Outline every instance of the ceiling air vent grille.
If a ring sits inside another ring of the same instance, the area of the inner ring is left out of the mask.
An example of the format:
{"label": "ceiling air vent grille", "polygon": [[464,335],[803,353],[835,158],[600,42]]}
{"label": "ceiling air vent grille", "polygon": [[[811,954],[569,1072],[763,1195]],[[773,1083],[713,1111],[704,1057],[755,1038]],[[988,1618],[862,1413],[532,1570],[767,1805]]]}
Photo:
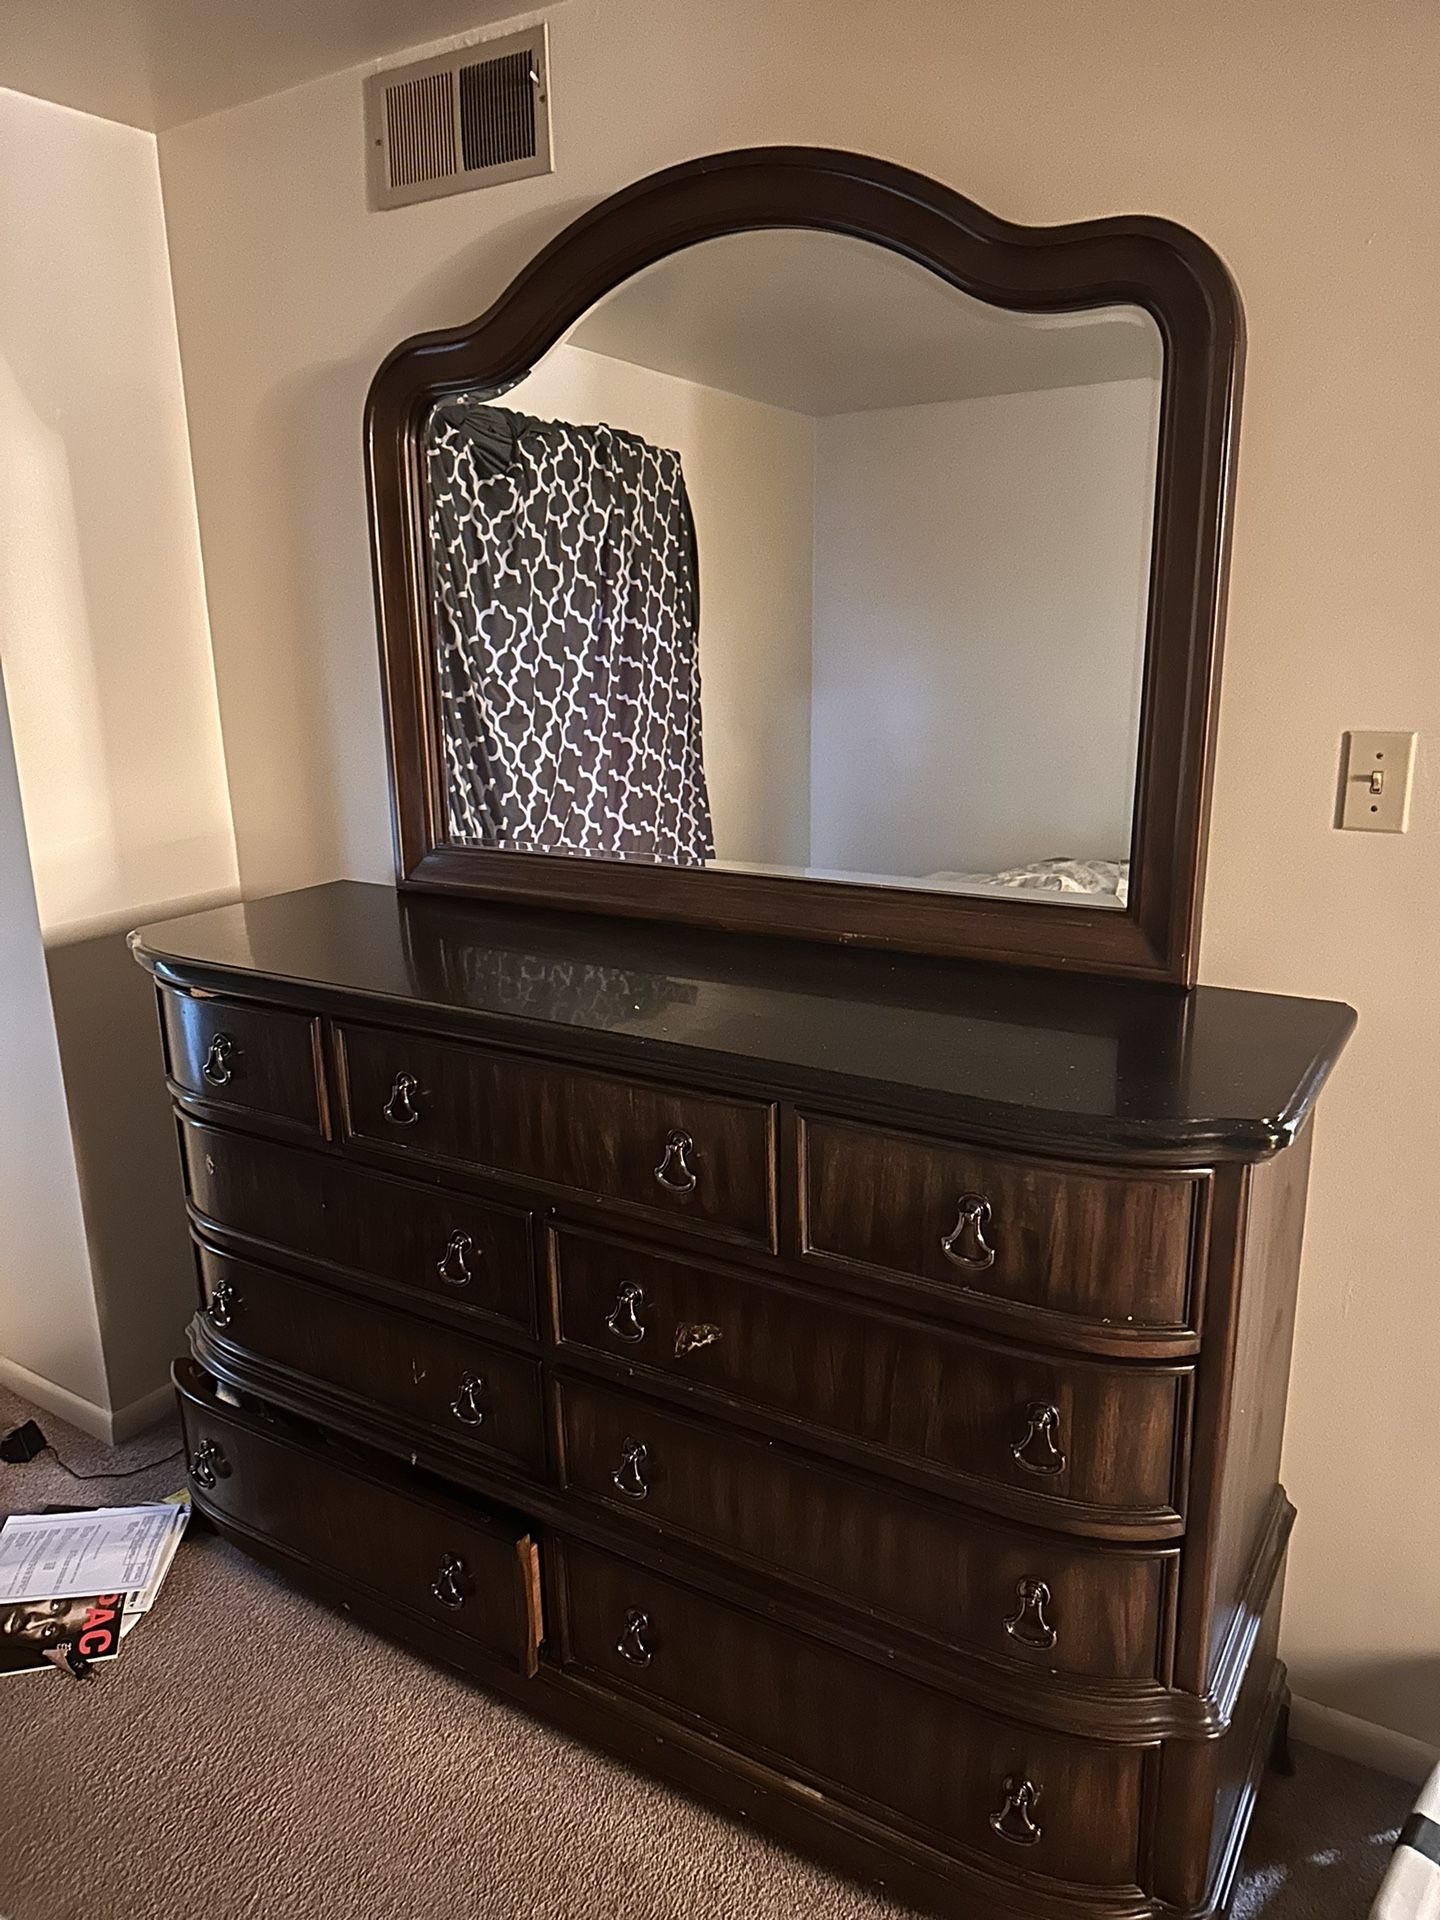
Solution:
{"label": "ceiling air vent grille", "polygon": [[371,75],[365,83],[371,205],[391,208],[474,188],[548,172],[552,170],[546,32],[543,23],[535,28]]}

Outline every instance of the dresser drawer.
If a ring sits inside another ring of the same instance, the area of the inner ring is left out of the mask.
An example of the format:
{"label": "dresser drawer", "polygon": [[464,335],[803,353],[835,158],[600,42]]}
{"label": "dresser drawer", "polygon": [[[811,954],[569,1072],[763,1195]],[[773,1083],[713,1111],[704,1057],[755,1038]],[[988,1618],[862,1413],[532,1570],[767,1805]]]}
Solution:
{"label": "dresser drawer", "polygon": [[413,1616],[426,1629],[461,1634],[523,1672],[534,1674],[542,1634],[536,1545],[524,1524],[478,1502],[450,1501],[311,1447],[213,1399],[197,1369],[182,1364],[176,1371],[192,1493],[201,1508],[246,1530]]}
{"label": "dresser drawer", "polygon": [[836,1304],[793,1287],[652,1255],[620,1243],[562,1229],[552,1237],[562,1347],[622,1363],[635,1373],[728,1395],[797,1424],[797,1432],[831,1436],[872,1450],[876,1462],[920,1467],[962,1485],[966,1495],[1003,1508],[1012,1490],[1042,1503],[1056,1523],[1103,1531],[1178,1528],[1188,1421],[1190,1370],[1036,1352],[873,1310]]}
{"label": "dresser drawer", "polygon": [[178,1089],[216,1107],[229,1107],[287,1122],[317,1133],[326,1130],[318,1021],[304,1014],[177,992],[163,987],[158,991],[168,1075]]}
{"label": "dresser drawer", "polygon": [[489,1169],[591,1197],[629,1211],[683,1223],[768,1249],[774,1242],[773,1114],[769,1106],[616,1080],[467,1045],[453,1045],[362,1026],[340,1030],[345,1137],[454,1165]]}
{"label": "dresser drawer", "polygon": [[709,1598],[639,1567],[566,1541],[554,1544],[562,1659],[567,1666],[653,1700],[797,1776],[897,1816],[948,1853],[983,1857],[1014,1872],[1116,1889],[1134,1886],[1138,1876],[1145,1765],[1144,1749],[1096,1744],[999,1720],[882,1667]]}
{"label": "dresser drawer", "polygon": [[1113,1330],[1185,1331],[1192,1325],[1191,1277],[1206,1188],[1204,1176],[1121,1174],[1018,1159],[810,1118],[801,1124],[803,1239],[805,1257],[915,1282],[938,1302],[960,1293],[1054,1315],[1051,1337],[1063,1339],[1065,1319]]}
{"label": "dresser drawer", "polygon": [[533,1333],[536,1320],[528,1215],[440,1189],[360,1171],[331,1155],[302,1152],[186,1121],[181,1124],[182,1152],[190,1203],[204,1221],[301,1263],[324,1279],[355,1275],[388,1291],[420,1296]]}
{"label": "dresser drawer", "polygon": [[207,1304],[204,1316],[206,1341],[271,1364],[364,1401],[367,1417],[384,1422],[388,1417],[462,1447],[501,1458],[541,1476],[545,1467],[544,1419],[539,1363],[433,1324],[201,1248],[200,1263]]}
{"label": "dresser drawer", "polygon": [[1163,1684],[1168,1675],[1171,1596],[1178,1552],[1078,1546],[1062,1537],[990,1524],[942,1500],[903,1493],[894,1486],[773,1443],[679,1414],[637,1396],[566,1377],[557,1383],[565,1486],[643,1522],[849,1603],[880,1620],[915,1630],[948,1648],[977,1652],[1036,1673]]}

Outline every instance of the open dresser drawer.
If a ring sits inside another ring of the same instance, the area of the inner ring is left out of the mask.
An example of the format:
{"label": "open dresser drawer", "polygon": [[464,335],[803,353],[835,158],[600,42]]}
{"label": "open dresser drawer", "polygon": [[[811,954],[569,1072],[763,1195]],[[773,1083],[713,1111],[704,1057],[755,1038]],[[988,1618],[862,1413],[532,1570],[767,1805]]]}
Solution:
{"label": "open dresser drawer", "polygon": [[537,1544],[525,1523],[477,1500],[450,1499],[377,1463],[308,1443],[302,1436],[219,1400],[205,1375],[191,1363],[179,1362],[174,1370],[193,1500],[200,1511],[298,1557],[391,1609],[399,1609],[427,1629],[462,1635],[518,1671],[534,1676],[542,1634]]}

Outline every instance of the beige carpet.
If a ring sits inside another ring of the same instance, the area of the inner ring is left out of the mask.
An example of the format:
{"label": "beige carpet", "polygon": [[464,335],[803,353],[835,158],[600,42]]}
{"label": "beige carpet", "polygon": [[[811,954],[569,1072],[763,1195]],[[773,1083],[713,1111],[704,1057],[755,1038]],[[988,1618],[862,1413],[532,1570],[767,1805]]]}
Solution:
{"label": "beige carpet", "polygon": [[[0,1915],[9,1920],[451,1920],[882,1920],[900,1910],[561,1737],[299,1596],[213,1535],[196,1536],[183,1547],[156,1611],[129,1639],[119,1660],[83,1684],[57,1673],[0,1680]],[[1304,1749],[1297,1780],[1271,1781],[1249,1850],[1234,1920],[1362,1920],[1412,1796],[1403,1784]],[[74,1483],[45,1455],[22,1467],[0,1465],[0,1512],[158,1497],[181,1482],[179,1459],[133,1479]],[[167,1428],[111,1456],[47,1415],[41,1425],[70,1463],[85,1470],[150,1460],[176,1442]],[[29,1411],[0,1391],[0,1433]]]}

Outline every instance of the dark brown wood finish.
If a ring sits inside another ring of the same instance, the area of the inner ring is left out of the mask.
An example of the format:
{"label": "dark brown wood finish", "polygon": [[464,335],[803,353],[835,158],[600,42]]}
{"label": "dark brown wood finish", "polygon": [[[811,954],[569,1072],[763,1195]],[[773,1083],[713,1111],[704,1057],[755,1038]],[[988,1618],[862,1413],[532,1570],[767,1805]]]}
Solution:
{"label": "dark brown wood finish", "polygon": [[668,1410],[622,1390],[564,1377],[557,1383],[564,1487],[637,1523],[720,1549],[759,1574],[774,1574],[863,1608],[882,1632],[909,1627],[950,1648],[1018,1666],[1029,1674],[1071,1674],[1111,1682],[1168,1680],[1172,1549],[1134,1553],[1088,1547],[1030,1530],[987,1524],[948,1502],[924,1498],[805,1453]]}
{"label": "dark brown wood finish", "polygon": [[521,1672],[534,1674],[542,1632],[533,1535],[524,1523],[473,1502],[463,1504],[424,1494],[392,1477],[263,1431],[224,1408],[181,1393],[180,1403],[191,1482],[211,1514],[236,1517],[283,1548],[308,1550],[323,1537],[319,1555],[331,1574],[402,1609],[423,1626],[475,1638],[489,1654]]}
{"label": "dark brown wood finish", "polygon": [[547,1454],[538,1362],[437,1325],[200,1247],[207,1339],[217,1350],[236,1349],[335,1390],[398,1429],[421,1429],[443,1437],[447,1444],[501,1457],[522,1471],[544,1475]]}
{"label": "dark brown wood finish", "polygon": [[976,1154],[962,1145],[918,1140],[807,1117],[800,1142],[803,1251],[809,1258],[909,1277],[944,1298],[967,1292],[1019,1304],[1042,1318],[1043,1337],[1064,1343],[1072,1321],[1151,1332],[1193,1330],[1192,1280],[1199,1263],[1207,1191],[1204,1177],[1141,1177]]}
{"label": "dark brown wood finish", "polygon": [[528,1214],[465,1194],[424,1187],[349,1167],[331,1155],[297,1155],[269,1142],[181,1120],[181,1154],[194,1225],[210,1240],[264,1260],[277,1258],[320,1279],[402,1298],[424,1296],[428,1310],[485,1319],[533,1335],[536,1311]]}
{"label": "dark brown wood finish", "polygon": [[851,1441],[850,1456],[924,1482],[951,1485],[978,1504],[1097,1534],[1174,1533],[1181,1527],[1190,1368],[1115,1364],[988,1341],[892,1314],[831,1303],[821,1294],[646,1252],[637,1246],[562,1231],[553,1242],[559,1347],[578,1361],[596,1359],[662,1392],[678,1384],[688,1397],[743,1419],[749,1406],[769,1413],[820,1442]]}
{"label": "dark brown wood finish", "polygon": [[174,1090],[220,1109],[237,1109],[287,1123],[309,1133],[329,1134],[328,1102],[320,1051],[320,1026],[316,1019],[271,1008],[260,1009],[242,1002],[216,999],[206,994],[160,989],[159,1000],[168,1077]]}
{"label": "dark brown wood finish", "polygon": [[623,1211],[654,1216],[767,1248],[775,1242],[773,1111],[767,1104],[729,1100],[607,1079],[502,1053],[436,1044],[407,1033],[347,1024],[337,1029],[343,1135],[405,1156],[523,1176],[548,1186],[592,1194]]}
{"label": "dark brown wood finish", "polygon": [[[195,1501],[225,1532],[318,1592],[575,1731],[922,1907],[961,1920],[1185,1920],[1216,1912],[1228,1889],[1284,1683],[1273,1636],[1291,1512],[1275,1481],[1313,1098],[1349,1015],[1234,995],[1191,996],[1178,1020],[1166,990],[1021,980],[993,990],[956,964],[946,1005],[931,962],[840,955],[763,980],[714,940],[704,965],[642,967],[631,943],[589,921],[522,958],[479,908],[400,902],[403,963],[375,944],[372,889],[337,888],[292,905],[287,953],[281,902],[202,917],[189,961],[174,928],[151,964],[251,1015],[251,1046],[286,1056],[294,1020],[320,1033],[318,1082],[335,1100],[329,1139],[279,1109],[225,1105],[172,1076],[205,1293],[192,1348],[242,1404],[223,1407],[193,1366],[179,1369],[190,1434],[221,1448],[229,1473],[199,1460]],[[638,1147],[656,1123],[690,1130],[708,1213],[647,1189],[657,1163]],[[938,1194],[958,1206],[970,1180],[991,1207],[955,1243],[981,1272],[926,1269]],[[475,1579],[459,1610],[430,1593],[448,1553]],[[402,1053],[418,1118],[383,1137]],[[249,961],[221,963],[212,933],[238,916]],[[631,1608],[649,1615],[648,1664],[623,1654]]]}
{"label": "dark brown wood finish", "polygon": [[[1016,1874],[1115,1890],[1138,1886],[1146,1756],[1143,1750],[1087,1744],[964,1712],[953,1700],[733,1608],[611,1556],[552,1540],[549,1551],[561,1662],[652,1698],[762,1756],[782,1756],[788,1771],[823,1786],[848,1790],[869,1808],[891,1813],[955,1856],[978,1855]],[[1008,1821],[995,1820],[1026,1784],[1032,1789],[1033,1820],[1020,1810]]]}
{"label": "dark brown wood finish", "polygon": [[[472,326],[418,336],[390,355],[373,382],[366,413],[367,474],[392,773],[397,869],[403,885],[713,925],[1185,982],[1195,974],[1244,331],[1239,301],[1224,264],[1196,235],[1159,218],[1111,218],[1049,229],[1017,227],[935,182],[880,160],[824,150],[772,148],[710,156],[669,170],[613,196],[562,232]],[[816,229],[849,235],[900,252],[975,297],[1012,311],[1053,312],[1133,302],[1155,317],[1165,345],[1153,555],[1129,902],[1125,911],[984,899],[827,882],[480,851],[445,842],[421,466],[422,423],[437,397],[466,388],[497,390],[521,378],[593,303],[634,273],[676,251],[722,234],[764,228]]]}

